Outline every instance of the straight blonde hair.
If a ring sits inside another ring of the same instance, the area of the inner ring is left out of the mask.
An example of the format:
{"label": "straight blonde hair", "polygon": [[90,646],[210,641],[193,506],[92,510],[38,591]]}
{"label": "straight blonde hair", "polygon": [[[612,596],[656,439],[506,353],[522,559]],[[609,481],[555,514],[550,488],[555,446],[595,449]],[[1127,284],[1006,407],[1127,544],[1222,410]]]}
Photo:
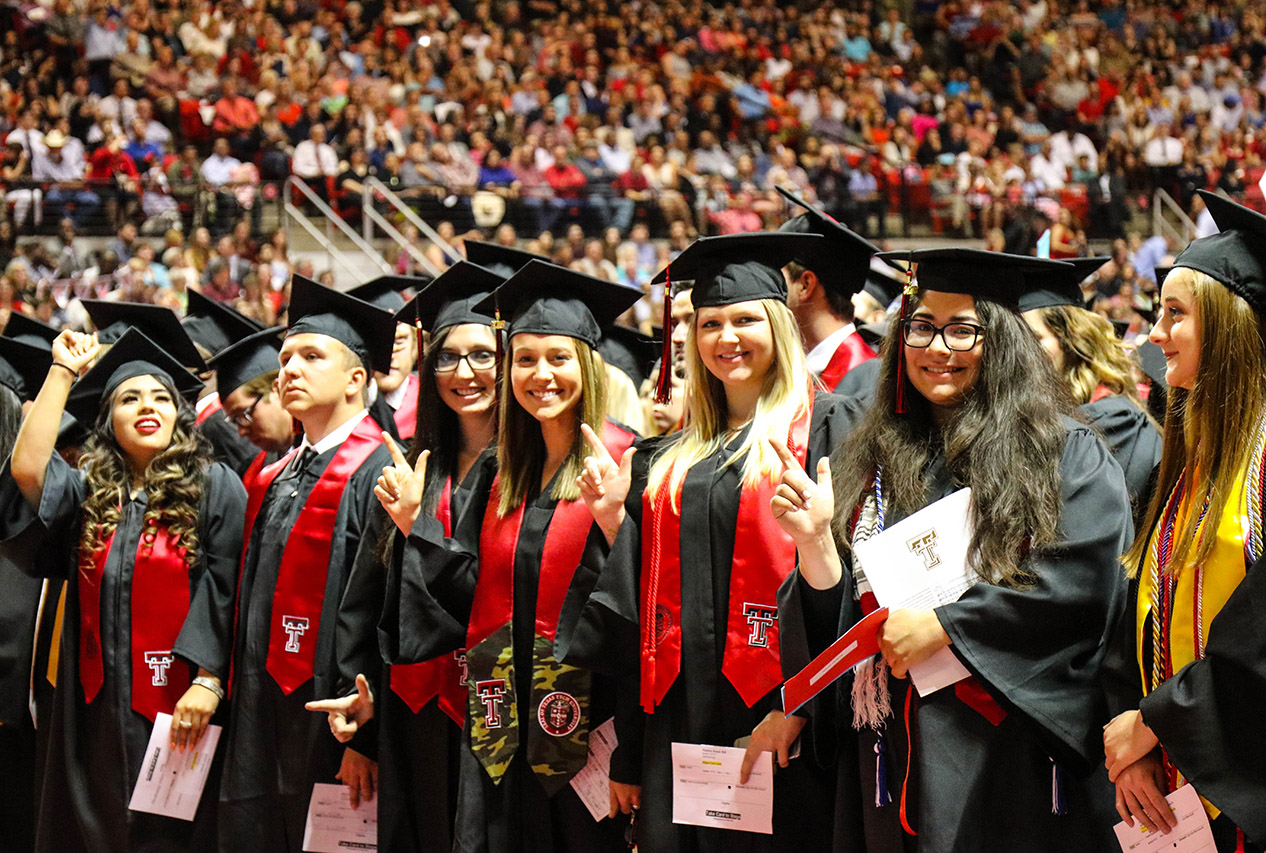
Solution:
{"label": "straight blonde hair", "polygon": [[[760,299],[771,326],[774,354],[772,365],[764,378],[760,397],[746,438],[721,467],[742,463],[742,483],[745,488],[756,487],[763,479],[779,477],[783,464],[766,440],[772,437],[786,439],[794,420],[810,406],[812,388],[799,331],[791,312],[783,302],[773,299]],[[727,402],[723,383],[707,370],[697,350],[698,315],[689,329],[685,351],[686,367],[686,395],[681,436],[658,455],[652,466],[648,483],[650,497],[657,498],[661,488],[669,488],[674,508],[678,508],[677,495],[688,471],[693,465],[722,448],[728,423]]]}

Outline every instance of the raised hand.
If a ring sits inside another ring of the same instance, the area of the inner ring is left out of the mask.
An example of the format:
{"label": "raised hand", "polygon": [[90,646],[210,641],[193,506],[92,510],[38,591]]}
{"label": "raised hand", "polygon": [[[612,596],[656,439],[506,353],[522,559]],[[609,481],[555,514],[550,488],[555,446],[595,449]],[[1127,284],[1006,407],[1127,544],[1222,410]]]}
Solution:
{"label": "raised hand", "polygon": [[834,511],[834,497],[829,457],[818,459],[816,482],[810,477],[783,441],[771,437],[768,442],[778,455],[784,466],[782,478],[770,505],[774,517],[781,527],[798,546],[813,543],[831,535],[830,527]]}
{"label": "raised hand", "polygon": [[383,438],[394,464],[384,469],[376,484],[374,493],[399,530],[407,536],[419,514],[426,480],[426,471],[430,450],[422,450],[415,465],[410,466],[401,450],[388,433],[383,432]]}
{"label": "raised hand", "polygon": [[54,363],[63,365],[73,371],[77,375],[90,365],[99,354],[101,347],[95,334],[85,334],[69,330],[63,330],[52,343],[52,354]]}
{"label": "raised hand", "polygon": [[341,698],[308,702],[304,708],[310,711],[327,713],[332,734],[341,743],[346,743],[351,740],[360,727],[374,717],[374,698],[367,680],[363,674],[358,674],[356,678],[356,693]]}
{"label": "raised hand", "polygon": [[585,457],[583,473],[576,479],[582,497],[605,536],[609,545],[613,542],[624,519],[624,503],[631,486],[631,464],[635,449],[629,448],[618,463],[612,457],[599,437],[588,424],[582,424],[581,430],[592,451],[592,455]]}

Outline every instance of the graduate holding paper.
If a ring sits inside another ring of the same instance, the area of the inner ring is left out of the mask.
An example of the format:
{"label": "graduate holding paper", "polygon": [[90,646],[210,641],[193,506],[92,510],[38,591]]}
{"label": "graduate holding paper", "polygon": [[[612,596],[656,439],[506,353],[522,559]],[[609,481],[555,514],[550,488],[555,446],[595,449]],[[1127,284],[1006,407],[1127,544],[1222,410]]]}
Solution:
{"label": "graduate holding paper", "polygon": [[[1097,758],[1099,731],[1107,716],[1099,681],[1105,639],[1125,603],[1125,581],[1114,560],[1131,531],[1129,501],[1119,466],[1089,429],[1061,415],[1056,376],[1016,309],[1017,297],[1049,261],[956,249],[913,252],[918,290],[907,297],[905,316],[885,344],[877,404],[828,463],[815,457],[816,478],[784,451],[785,472],[772,512],[799,548],[800,574],[784,586],[780,607],[804,612],[812,639],[826,630],[821,614],[832,613],[846,630],[877,605],[848,547],[953,493],[970,486],[974,529],[967,557],[980,580],[956,602],[928,610],[893,610],[879,632],[881,656],[861,664],[837,689],[838,702],[817,701],[819,717],[839,713],[840,767],[835,850],[1107,850],[1113,848],[1111,801]],[[920,698],[906,677],[909,668],[948,646],[966,667],[971,677]]]}
{"label": "graduate holding paper", "polygon": [[[101,353],[96,337],[65,331],[53,342],[51,366],[14,446],[12,459],[0,482],[0,547],[13,564],[30,573],[70,580],[56,698],[37,835],[38,850],[207,850],[215,848],[214,787],[206,793],[193,823],[130,812],[126,809],[145,758],[152,723],[159,712],[173,715],[173,738],[180,748],[197,742],[219,706],[228,674],[236,569],[246,495],[235,473],[211,458],[211,448],[196,430],[191,402],[203,384],[139,331],[130,328],[78,382],[74,378]],[[53,450],[63,409],[91,428],[79,470],[71,469]]]}

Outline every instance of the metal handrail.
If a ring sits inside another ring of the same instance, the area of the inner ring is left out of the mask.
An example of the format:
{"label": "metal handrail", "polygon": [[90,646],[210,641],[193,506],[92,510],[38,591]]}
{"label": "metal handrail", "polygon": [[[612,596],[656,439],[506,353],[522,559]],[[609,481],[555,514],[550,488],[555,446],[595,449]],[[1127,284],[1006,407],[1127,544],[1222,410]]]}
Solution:
{"label": "metal handrail", "polygon": [[[363,198],[362,211],[373,207],[373,194],[377,194],[399,212],[429,240],[438,246],[447,257],[455,257],[460,254],[395,193],[377,178],[369,175],[363,183]],[[397,230],[393,237],[402,247],[409,244]],[[425,265],[434,275],[441,271],[428,260]]]}
{"label": "metal handrail", "polygon": [[[1196,224],[1166,190],[1157,187],[1153,194],[1152,217],[1153,232],[1169,238],[1179,245],[1185,245],[1195,238]],[[1178,226],[1172,225],[1163,212],[1163,208],[1173,213],[1178,220]]]}
{"label": "metal handrail", "polygon": [[370,231],[369,222],[376,223],[387,235],[420,264],[433,276],[439,276],[443,271],[414,244],[410,241],[387,219],[371,204],[362,207],[366,232]]}
{"label": "metal handrail", "polygon": [[[307,201],[315,206],[318,211],[325,217],[327,228],[334,226],[368,257],[386,274],[393,273],[393,268],[372,245],[358,234],[323,200],[301,179],[291,175],[285,182],[285,210],[293,216],[297,215],[312,225],[292,202],[290,196],[292,188],[298,189]],[[328,244],[327,251],[334,248],[327,236],[322,244]]]}
{"label": "metal handrail", "polygon": [[[284,212],[288,215],[285,221],[289,222],[293,219],[320,245],[330,259],[335,262],[354,279],[358,279],[361,273],[342,251],[338,249],[328,237],[304,214],[287,199],[284,203]],[[287,234],[288,243],[294,245],[288,232]]]}

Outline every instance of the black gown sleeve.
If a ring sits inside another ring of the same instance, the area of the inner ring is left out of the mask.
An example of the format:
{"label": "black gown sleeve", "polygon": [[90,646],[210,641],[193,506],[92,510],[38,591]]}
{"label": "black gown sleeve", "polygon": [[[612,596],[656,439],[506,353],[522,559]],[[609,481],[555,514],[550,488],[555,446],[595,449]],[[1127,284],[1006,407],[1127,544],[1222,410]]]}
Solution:
{"label": "black gown sleeve", "polygon": [[222,409],[210,415],[199,427],[212,446],[215,459],[229,467],[239,478],[243,476],[260,450],[246,438],[240,435],[235,425],[230,421]]}
{"label": "black gown sleeve", "polygon": [[1161,458],[1163,439],[1160,431],[1142,410],[1123,397],[1111,396],[1079,407],[1079,411],[1091,427],[1104,441],[1122,469],[1131,500],[1144,506],[1149,498],[1153,474]]}
{"label": "black gown sleeve", "polygon": [[1266,556],[1256,562],[1210,624],[1204,659],[1187,665],[1149,694],[1138,706],[1145,723],[1153,730],[1176,767],[1204,798],[1218,808],[1258,846],[1266,842],[1266,726],[1262,723],[1266,699]]}
{"label": "black gown sleeve", "polygon": [[1125,605],[1126,579],[1118,561],[1132,537],[1130,506],[1120,468],[1100,441],[1084,426],[1070,428],[1061,462],[1062,504],[1059,539],[1055,545],[1032,554],[1023,564],[1036,578],[1032,587],[1014,590],[979,582],[955,602],[935,609],[955,652],[1007,711],[1017,711],[1035,723],[1053,757],[1089,767],[1102,762],[1102,726],[1108,719],[1100,678],[1108,638]]}
{"label": "black gown sleeve", "polygon": [[79,511],[87,492],[83,475],[71,467],[57,454],[50,457],[38,511],[33,511],[21,493],[6,461],[0,473],[0,553],[22,572],[31,576],[64,579],[72,577],[76,568],[75,556],[79,539]]}
{"label": "black gown sleeve", "polygon": [[188,615],[173,647],[175,655],[227,681],[232,651],[236,598],[247,496],[244,486],[236,473],[223,463],[215,462],[208,469],[200,518],[198,570]]}
{"label": "black gown sleeve", "polygon": [[385,600],[386,570],[378,560],[379,543],[382,536],[394,531],[394,524],[379,504],[370,509],[366,535],[361,537],[345,591],[339,607],[335,637],[335,647],[338,676],[335,692],[339,697],[356,693],[355,681],[357,674],[363,674],[369,682],[375,696],[379,694],[382,663],[376,627]]}

